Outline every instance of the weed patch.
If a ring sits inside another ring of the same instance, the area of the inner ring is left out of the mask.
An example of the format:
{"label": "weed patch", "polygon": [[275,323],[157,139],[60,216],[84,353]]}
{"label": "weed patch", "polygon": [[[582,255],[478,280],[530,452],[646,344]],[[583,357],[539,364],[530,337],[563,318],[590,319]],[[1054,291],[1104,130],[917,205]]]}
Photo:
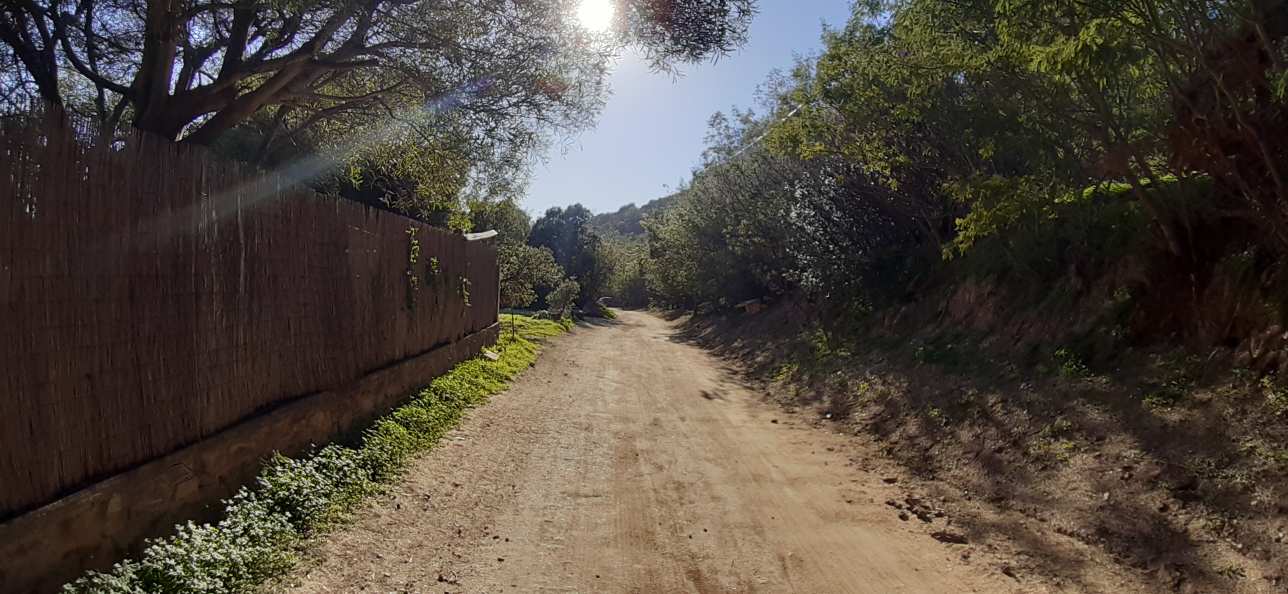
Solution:
{"label": "weed patch", "polygon": [[1148,392],[1143,396],[1142,401],[1145,406],[1152,409],[1165,409],[1174,407],[1183,399],[1187,390],[1187,386],[1177,381],[1170,381],[1153,390]]}
{"label": "weed patch", "polygon": [[1262,392],[1265,398],[1267,407],[1276,415],[1283,415],[1288,413],[1288,389],[1277,383],[1270,375],[1262,378],[1260,384]]}
{"label": "weed patch", "polygon": [[1070,379],[1076,379],[1085,377],[1090,375],[1090,370],[1080,357],[1076,353],[1069,349],[1065,348],[1059,348],[1053,354],[1058,373],[1063,377]]}
{"label": "weed patch", "polygon": [[377,421],[364,432],[357,447],[329,445],[309,455],[293,459],[275,454],[256,480],[225,502],[225,517],[217,523],[197,525],[191,522],[178,526],[173,536],[151,540],[138,559],[122,561],[106,572],[93,572],[63,587],[64,594],[227,594],[250,591],[269,578],[286,572],[296,561],[303,540],[327,529],[365,499],[399,477],[413,456],[433,447],[460,420],[466,409],[484,402],[535,361],[539,347],[538,341],[568,331],[569,323],[518,317],[513,320],[513,332],[503,332],[496,346],[498,360],[477,357],[461,363],[417,393],[409,402]]}

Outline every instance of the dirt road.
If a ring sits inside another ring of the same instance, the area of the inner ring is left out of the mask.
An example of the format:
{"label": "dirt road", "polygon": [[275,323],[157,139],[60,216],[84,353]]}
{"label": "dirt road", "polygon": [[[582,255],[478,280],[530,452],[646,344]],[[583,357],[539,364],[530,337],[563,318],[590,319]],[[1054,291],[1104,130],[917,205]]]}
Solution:
{"label": "dirt road", "polygon": [[582,328],[554,342],[536,365],[509,390],[478,410],[440,447],[415,464],[404,485],[322,542],[314,561],[306,563],[286,582],[299,592],[797,592],[801,593],[896,592],[1009,592],[1023,589],[991,567],[962,560],[962,546],[940,543],[926,535],[933,526],[900,519],[882,502],[898,495],[894,487],[851,466],[845,437],[804,424],[762,401],[704,351],[674,339],[671,324],[650,314],[624,311],[617,322]]}

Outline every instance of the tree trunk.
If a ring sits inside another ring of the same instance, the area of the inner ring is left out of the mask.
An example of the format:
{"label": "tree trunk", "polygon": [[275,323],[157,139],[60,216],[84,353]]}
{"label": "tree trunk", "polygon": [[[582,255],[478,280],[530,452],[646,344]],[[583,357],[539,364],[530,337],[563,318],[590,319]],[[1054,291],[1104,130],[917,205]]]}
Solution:
{"label": "tree trunk", "polygon": [[180,19],[178,0],[153,0],[148,3],[146,32],[139,70],[131,87],[136,114],[134,126],[175,140],[187,122],[178,122],[171,112],[170,89],[178,43]]}

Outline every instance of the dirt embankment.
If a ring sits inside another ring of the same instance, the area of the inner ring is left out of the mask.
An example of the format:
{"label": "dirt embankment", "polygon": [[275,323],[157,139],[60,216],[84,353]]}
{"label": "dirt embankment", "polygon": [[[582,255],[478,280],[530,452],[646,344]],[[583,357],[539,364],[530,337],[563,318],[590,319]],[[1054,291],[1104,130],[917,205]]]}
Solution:
{"label": "dirt embankment", "polygon": [[902,477],[899,484],[948,511],[972,542],[994,547],[1015,559],[1015,571],[1051,586],[1079,591],[1288,592],[1288,411],[1288,396],[1277,386],[1178,352],[1132,352],[1119,357],[1113,369],[1092,368],[1067,352],[1038,363],[1017,364],[986,354],[967,338],[942,332],[906,339],[869,337],[841,344],[809,329],[803,310],[789,304],[761,314],[688,321],[683,336],[733,362],[781,405],[824,420],[860,450],[880,453],[862,463],[865,470]]}
{"label": "dirt embankment", "polygon": [[[405,482],[346,526],[316,544],[309,561],[272,589],[305,592],[786,592],[819,593],[1030,592],[1057,589],[1027,573],[1006,548],[977,542],[938,502],[909,495],[899,477],[864,469],[878,454],[850,437],[820,428],[815,415],[784,413],[711,354],[678,338],[674,324],[647,313],[623,312],[618,321],[583,327],[555,341],[535,367],[487,405],[474,411],[446,444],[415,463]],[[1085,567],[1084,575],[1107,589],[1140,588],[1096,567]]]}

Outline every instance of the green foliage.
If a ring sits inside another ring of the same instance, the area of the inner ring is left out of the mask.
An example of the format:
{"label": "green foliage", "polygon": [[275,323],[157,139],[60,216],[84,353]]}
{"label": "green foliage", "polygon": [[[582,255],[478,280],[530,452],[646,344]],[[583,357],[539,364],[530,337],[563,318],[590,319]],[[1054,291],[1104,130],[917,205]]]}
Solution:
{"label": "green foliage", "polygon": [[557,286],[564,275],[562,269],[555,261],[553,255],[548,248],[506,241],[500,244],[497,250],[498,263],[500,271],[501,306],[507,308],[522,308],[530,306],[537,298],[537,289],[549,290]]}
{"label": "green foliage", "polygon": [[1184,355],[1179,353],[1154,357],[1154,361],[1162,379],[1149,387],[1142,397],[1142,403],[1150,409],[1159,410],[1171,408],[1181,403],[1193,390],[1201,375],[1203,360],[1194,355]]}
{"label": "green foliage", "polygon": [[1026,447],[1026,453],[1033,457],[1060,462],[1068,462],[1078,450],[1078,444],[1070,439],[1049,438],[1043,437],[1035,440]]}
{"label": "green foliage", "polygon": [[1056,439],[1069,436],[1074,432],[1074,427],[1073,423],[1062,417],[1060,417],[1043,427],[1039,432],[1039,436],[1045,438]]}
{"label": "green foliage", "polygon": [[7,68],[0,111],[10,111],[37,98],[98,118],[109,139],[125,123],[168,138],[206,145],[217,143],[229,154],[259,163],[290,164],[293,178],[325,170],[355,198],[393,208],[436,224],[462,230],[468,223],[460,204],[463,195],[514,195],[533,152],[542,148],[551,132],[569,132],[589,126],[605,98],[610,63],[625,46],[637,49],[659,69],[716,58],[741,46],[754,11],[754,0],[697,0],[660,5],[649,0],[616,1],[618,16],[610,31],[590,35],[574,16],[575,3],[562,0],[451,2],[372,0],[368,2],[190,2],[185,9],[157,12],[145,0],[121,0],[94,10],[92,4],[70,12],[51,2],[5,3],[0,58]]}
{"label": "green foliage", "polygon": [[800,364],[795,362],[791,362],[780,365],[771,376],[775,382],[787,382],[792,380],[800,373]]}
{"label": "green foliage", "polygon": [[152,543],[134,567],[125,573],[134,573],[141,590],[151,592],[179,592],[216,593],[246,591],[264,579],[289,567],[296,560],[289,547],[299,538],[286,517],[274,513],[253,498],[233,499],[228,517],[214,526],[188,523],[179,527],[173,537]]}
{"label": "green foliage", "polygon": [[[497,250],[500,273],[501,306],[507,308],[525,308],[539,302],[564,315],[570,314],[573,305],[579,304],[589,309],[599,297],[609,293],[618,261],[622,261],[615,243],[603,240],[590,226],[591,213],[580,205],[550,209],[534,223],[530,223],[527,215],[513,201],[504,200],[497,202],[474,201],[471,205],[471,217],[477,230],[494,229],[498,231]],[[564,294],[557,295],[556,303],[551,303],[553,293],[561,287],[565,291],[574,286],[577,291],[571,304],[564,303]],[[567,278],[577,281],[568,285]]]}
{"label": "green foliage", "polygon": [[[761,115],[747,112],[713,116],[702,168],[658,211],[646,216],[631,206],[604,218],[604,225],[646,230],[648,255],[639,274],[622,274],[658,304],[687,308],[726,309],[744,300],[796,293],[853,319],[880,306],[915,302],[923,288],[970,276],[1050,302],[1082,298],[1098,279],[1152,262],[1186,269],[1169,273],[1204,283],[1222,250],[1259,246],[1261,255],[1244,268],[1269,279],[1266,251],[1282,254],[1288,232],[1288,195],[1283,184],[1288,145],[1280,141],[1285,104],[1273,101],[1261,74],[1281,74],[1283,61],[1264,60],[1288,39],[1281,27],[1263,37],[1250,34],[1288,15],[1282,6],[1265,13],[1240,9],[1234,4],[1151,1],[1143,3],[901,0],[858,3],[847,26],[824,32],[824,52],[814,60],[801,60],[789,77],[770,78]],[[1121,299],[1113,305],[1111,338],[1119,340],[1140,299]],[[1264,227],[1258,237],[1235,237],[1236,248],[1221,244],[1238,220]],[[1240,290],[1261,291],[1251,274],[1240,273]],[[1252,324],[1211,324],[1213,334]],[[1145,291],[1166,290],[1151,278]],[[1132,290],[1146,283],[1137,271]]]}
{"label": "green foliage", "polygon": [[408,430],[391,418],[384,418],[377,421],[363,433],[363,445],[361,453],[361,464],[374,480],[381,482],[387,482],[400,475],[411,454],[414,450],[415,440]]}
{"label": "green foliage", "polygon": [[507,198],[498,201],[474,200],[469,203],[469,215],[472,231],[478,232],[494,230],[498,233],[496,241],[501,245],[512,244],[521,244],[527,242],[532,225],[530,218],[514,199]]}
{"label": "green foliage", "polygon": [[462,299],[465,306],[470,307],[471,306],[470,293],[472,282],[465,273],[458,276],[457,283],[457,290],[458,296]]}
{"label": "green foliage", "polygon": [[1266,376],[1261,379],[1259,384],[1267,406],[1274,413],[1280,415],[1284,415],[1288,414],[1288,389],[1276,382],[1272,376]]}
{"label": "green foliage", "polygon": [[[575,303],[588,308],[593,302],[607,293],[609,280],[613,274],[612,268],[613,262],[604,239],[589,225],[592,216],[589,210],[578,203],[565,208],[552,207],[534,223],[527,242],[531,245],[546,248],[552,253],[555,260],[567,275],[577,283],[578,291]],[[545,300],[549,306],[550,297],[546,296]],[[560,309],[551,305],[552,310]]]}
{"label": "green foliage", "polygon": [[1233,564],[1225,564],[1216,570],[1217,574],[1229,580],[1234,581],[1242,580],[1247,578],[1247,572],[1243,567]]}
{"label": "green foliage", "polygon": [[729,306],[748,299],[782,294],[794,286],[792,249],[795,239],[812,240],[807,231],[793,225],[789,214],[799,192],[791,187],[795,176],[804,176],[797,160],[775,157],[756,144],[741,152],[739,148],[753,142],[768,127],[767,119],[739,111],[731,118],[718,114],[712,118],[705,166],[674,198],[668,209],[643,222],[647,231],[650,262],[645,273],[650,297],[665,305],[691,307],[706,302]]}
{"label": "green foliage", "polygon": [[554,288],[547,297],[547,301],[550,310],[556,317],[561,318],[571,315],[573,308],[576,303],[581,290],[578,282],[571,279],[564,279],[561,283]]}
{"label": "green foliage", "polygon": [[646,233],[643,224],[646,219],[653,217],[666,209],[676,201],[675,194],[652,200],[638,207],[633,203],[628,204],[611,213],[604,213],[593,216],[590,222],[593,229],[602,236],[609,238],[619,237],[628,239],[643,237]]}
{"label": "green foliage", "polygon": [[1142,398],[1142,403],[1147,407],[1153,409],[1167,409],[1175,406],[1183,400],[1188,390],[1188,386],[1183,382],[1174,380],[1166,382],[1162,385],[1147,392]]}
{"label": "green foliage", "polygon": [[642,237],[609,236],[603,243],[603,253],[608,262],[609,275],[605,291],[612,299],[612,305],[624,307],[641,307],[649,305],[649,298],[647,274],[649,257],[647,241]]}
{"label": "green foliage", "polygon": [[1057,372],[1063,377],[1071,379],[1083,378],[1090,375],[1090,370],[1082,359],[1077,353],[1070,349],[1065,347],[1061,347],[1054,351],[1053,358],[1056,364]]}
{"label": "green foliage", "polygon": [[296,552],[302,540],[329,527],[371,494],[400,477],[413,456],[434,446],[458,422],[466,409],[484,402],[535,361],[541,339],[552,337],[568,330],[562,323],[516,316],[513,333],[504,332],[495,349],[500,356],[496,362],[479,356],[461,363],[417,393],[409,402],[374,423],[364,432],[357,448],[330,445],[300,459],[274,455],[253,484],[245,487],[225,503],[225,517],[216,524],[183,524],[169,537],[151,540],[139,559],[122,561],[106,572],[92,572],[62,588],[65,594],[230,594],[254,591],[260,583],[289,569],[297,560]]}
{"label": "green foliage", "polygon": [[416,266],[420,259],[421,244],[417,238],[417,227],[408,227],[406,231],[409,243],[408,250],[408,260],[406,272],[407,282],[407,294],[406,299],[408,309],[414,309],[417,302],[417,294],[420,288],[420,278],[415,269]]}
{"label": "green foliage", "polygon": [[1074,440],[1075,428],[1074,424],[1061,416],[1041,428],[1026,448],[1026,453],[1033,457],[1059,462],[1068,462],[1078,449],[1078,443]]}
{"label": "green foliage", "polygon": [[597,236],[588,224],[592,216],[590,211],[580,204],[574,204],[566,208],[554,207],[548,209],[544,215],[536,220],[527,239],[531,245],[548,248],[562,267],[572,275],[579,271],[575,266],[587,243],[596,240]]}
{"label": "green foliage", "polygon": [[361,497],[373,490],[372,475],[363,465],[360,454],[352,449],[329,444],[308,458],[292,459],[275,453],[257,479],[255,495],[270,513],[286,517],[296,531],[305,534],[313,527],[326,525]]}
{"label": "green foliage", "polygon": [[638,236],[644,233],[642,222],[645,215],[643,211],[633,203],[620,207],[615,213],[605,213],[593,216],[590,222],[593,228],[599,233],[626,236]]}
{"label": "green foliage", "polygon": [[474,157],[466,137],[441,134],[427,139],[424,135],[410,135],[387,138],[383,142],[360,147],[346,159],[347,178],[324,185],[324,189],[350,199],[386,208],[439,227],[462,230],[466,219],[461,197],[474,166]]}

